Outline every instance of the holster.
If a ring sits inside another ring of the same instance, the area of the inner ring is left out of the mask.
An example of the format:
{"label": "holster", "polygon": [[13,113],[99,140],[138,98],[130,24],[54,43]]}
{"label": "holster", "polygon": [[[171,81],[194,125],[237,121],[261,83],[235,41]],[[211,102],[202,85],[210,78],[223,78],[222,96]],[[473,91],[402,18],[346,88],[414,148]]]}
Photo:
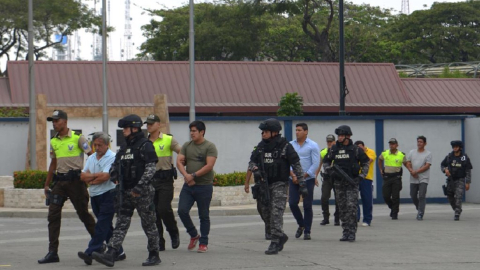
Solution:
{"label": "holster", "polygon": [[442,189],[445,196],[448,196],[447,188],[446,185],[442,185]]}
{"label": "holster", "polygon": [[63,208],[64,202],[65,202],[67,198],[61,195],[57,194],[54,194],[50,196],[51,198],[51,203],[57,205],[62,206]]}
{"label": "holster", "polygon": [[252,186],[251,189],[253,197],[253,199],[257,200],[259,197],[260,190],[260,186],[256,184]]}

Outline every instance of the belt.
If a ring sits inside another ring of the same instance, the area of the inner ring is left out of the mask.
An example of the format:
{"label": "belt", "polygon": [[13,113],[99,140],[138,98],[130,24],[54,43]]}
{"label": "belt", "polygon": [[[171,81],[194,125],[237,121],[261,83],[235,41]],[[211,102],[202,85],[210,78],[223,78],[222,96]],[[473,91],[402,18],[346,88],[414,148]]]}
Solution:
{"label": "belt", "polygon": [[384,173],[384,175],[382,176],[387,177],[397,177],[403,175],[400,173]]}

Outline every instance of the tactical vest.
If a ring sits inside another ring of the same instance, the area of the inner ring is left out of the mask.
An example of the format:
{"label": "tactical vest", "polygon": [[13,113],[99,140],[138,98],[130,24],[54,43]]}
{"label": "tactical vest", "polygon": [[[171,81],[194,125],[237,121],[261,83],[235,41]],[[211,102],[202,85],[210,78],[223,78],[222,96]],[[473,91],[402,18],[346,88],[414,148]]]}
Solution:
{"label": "tactical vest", "polygon": [[450,171],[451,175],[454,179],[461,178],[465,178],[466,176],[467,165],[468,161],[468,157],[465,155],[455,156],[454,154],[450,153],[447,158],[447,162],[448,168]]}
{"label": "tactical vest", "polygon": [[57,137],[53,137],[50,142],[53,150],[57,159],[69,157],[76,157],[80,156],[83,152],[83,150],[78,147],[78,142],[80,138],[81,134],[76,132],[72,130],[71,132],[71,136],[70,137],[66,136],[62,138],[61,139]]}
{"label": "tactical vest", "polygon": [[286,157],[286,147],[288,143],[284,138],[281,138],[274,148],[270,150],[262,146],[263,144],[260,145],[259,151],[260,155],[263,150],[264,162],[264,167],[269,183],[272,183],[280,181],[287,182],[289,178],[290,170],[290,166]]}
{"label": "tactical vest", "polygon": [[153,145],[155,149],[156,155],[159,157],[171,157],[172,155],[171,144],[173,136],[164,133],[162,139],[158,138],[153,142]]}
{"label": "tactical vest", "polygon": [[351,144],[346,146],[342,146],[338,147],[336,143],[331,149],[332,153],[332,161],[337,165],[342,168],[342,170],[352,177],[356,177],[359,175],[360,167],[358,157],[357,159],[358,153],[358,146]]}
{"label": "tactical vest", "polygon": [[140,138],[132,145],[128,145],[122,149],[120,149],[121,154],[120,159],[124,184],[124,190],[130,189],[136,186],[140,180],[144,173],[146,164],[144,160],[141,156],[141,149],[145,143],[152,143],[146,138]]}

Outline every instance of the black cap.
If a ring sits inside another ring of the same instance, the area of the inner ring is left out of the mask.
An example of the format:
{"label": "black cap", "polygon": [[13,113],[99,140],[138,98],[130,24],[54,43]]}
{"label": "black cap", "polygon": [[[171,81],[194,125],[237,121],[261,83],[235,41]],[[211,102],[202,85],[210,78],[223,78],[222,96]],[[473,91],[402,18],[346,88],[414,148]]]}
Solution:
{"label": "black cap", "polygon": [[335,141],[335,136],[331,134],[330,134],[326,136],[326,140],[327,142],[331,142]]}
{"label": "black cap", "polygon": [[394,144],[398,144],[398,140],[397,142],[396,138],[392,138],[388,141],[389,145],[390,143]]}
{"label": "black cap", "polygon": [[145,122],[143,123],[146,124],[152,124],[156,122],[160,122],[160,120],[159,116],[152,114],[150,114],[147,118]]}
{"label": "black cap", "polygon": [[63,119],[67,120],[67,118],[68,120],[67,113],[61,110],[55,110],[52,115],[51,117],[47,117],[47,121],[51,121],[59,119]]}

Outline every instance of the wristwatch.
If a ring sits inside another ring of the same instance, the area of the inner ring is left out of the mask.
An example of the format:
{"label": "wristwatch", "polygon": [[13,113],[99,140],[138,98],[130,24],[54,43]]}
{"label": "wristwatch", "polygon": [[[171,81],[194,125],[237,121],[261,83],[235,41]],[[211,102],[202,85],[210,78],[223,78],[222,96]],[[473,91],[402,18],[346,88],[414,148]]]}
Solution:
{"label": "wristwatch", "polygon": [[196,177],[196,173],[195,172],[191,174],[194,178]]}

